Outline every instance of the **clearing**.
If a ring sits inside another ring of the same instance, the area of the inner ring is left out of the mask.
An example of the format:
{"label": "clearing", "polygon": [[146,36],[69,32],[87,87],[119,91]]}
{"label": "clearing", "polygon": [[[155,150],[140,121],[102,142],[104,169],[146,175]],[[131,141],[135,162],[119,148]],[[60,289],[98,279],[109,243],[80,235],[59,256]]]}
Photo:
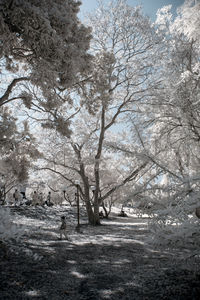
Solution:
{"label": "clearing", "polygon": [[[25,299],[58,300],[64,299],[83,300],[100,300],[104,299],[117,300],[150,300],[163,299],[172,300],[199,299],[200,291],[200,257],[193,256],[189,249],[155,249],[147,244],[145,240],[149,233],[147,225],[147,218],[138,218],[134,215],[127,218],[120,217],[114,212],[108,220],[103,219],[101,226],[93,227],[88,225],[84,210],[81,211],[81,232],[76,232],[76,208],[64,207],[35,207],[11,207],[11,212],[16,213],[15,222],[24,226],[26,231],[25,235],[17,242],[11,240],[7,254],[1,246],[0,251],[0,300],[17,299],[21,300]],[[58,230],[61,215],[66,215],[70,231],[69,235],[70,241],[64,240],[60,241]]]}

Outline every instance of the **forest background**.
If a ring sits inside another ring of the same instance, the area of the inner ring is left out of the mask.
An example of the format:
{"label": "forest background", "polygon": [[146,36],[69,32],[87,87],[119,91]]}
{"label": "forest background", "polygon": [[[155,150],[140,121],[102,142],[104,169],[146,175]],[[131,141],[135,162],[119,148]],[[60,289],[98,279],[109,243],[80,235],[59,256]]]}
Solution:
{"label": "forest background", "polygon": [[[199,242],[199,221],[195,213],[200,205],[199,200],[199,147],[200,135],[199,126],[200,64],[199,57],[200,37],[199,33],[200,21],[200,2],[188,0],[178,9],[176,17],[171,14],[171,6],[166,6],[158,10],[155,22],[151,21],[143,12],[141,8],[129,6],[126,1],[99,1],[98,10],[87,17],[87,22],[83,25],[77,17],[80,5],[79,1],[49,1],[47,6],[43,0],[35,5],[34,1],[8,1],[0,0],[1,76],[0,119],[1,187],[4,199],[9,201],[14,189],[19,186],[53,191],[57,200],[66,190],[69,202],[73,202],[74,193],[77,188],[86,208],[89,224],[100,225],[99,206],[109,207],[114,204],[138,206],[151,217],[149,227],[152,231],[154,243],[188,243],[196,246]],[[5,228],[2,235],[6,237]]]}

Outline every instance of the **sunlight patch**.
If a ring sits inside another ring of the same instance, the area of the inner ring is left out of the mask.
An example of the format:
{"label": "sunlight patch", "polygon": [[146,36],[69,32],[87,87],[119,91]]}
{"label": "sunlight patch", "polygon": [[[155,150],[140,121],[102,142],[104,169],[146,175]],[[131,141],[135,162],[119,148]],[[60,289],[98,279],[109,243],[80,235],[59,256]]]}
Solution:
{"label": "sunlight patch", "polygon": [[138,282],[130,281],[132,282],[128,282],[124,285],[132,287],[139,287],[137,288],[141,287],[141,284],[137,283]]}
{"label": "sunlight patch", "polygon": [[101,295],[102,295],[104,299],[109,299],[110,297],[111,296],[117,293],[120,293],[122,296],[124,293],[124,289],[120,287],[115,290],[107,289],[106,291],[106,289],[101,291]]}
{"label": "sunlight patch", "polygon": [[70,264],[76,264],[77,262],[73,260],[68,260],[66,261]]}
{"label": "sunlight patch", "polygon": [[122,222],[121,223],[121,219],[120,221],[111,221],[113,222],[104,221],[103,224],[108,225],[112,224],[113,225],[122,227],[126,226],[131,228],[131,226],[135,226],[133,227],[137,226],[146,225],[147,227],[147,221],[142,220],[142,221],[135,222],[134,220],[134,223],[131,219],[130,221],[125,220]]}
{"label": "sunlight patch", "polygon": [[47,222],[36,219],[24,217],[18,215],[15,219],[14,221],[15,223],[19,223],[23,225],[34,225],[35,227],[39,227],[43,225],[46,225],[46,223]]}
{"label": "sunlight patch", "polygon": [[84,275],[77,271],[71,271],[71,274],[80,279],[86,278],[88,277]]}
{"label": "sunlight patch", "polygon": [[39,291],[35,290],[30,290],[32,291],[25,292],[26,295],[34,297],[37,296],[41,296],[41,293]]}
{"label": "sunlight patch", "polygon": [[114,263],[116,264],[120,264],[119,265],[121,264],[124,265],[126,263],[131,263],[131,261],[127,259],[120,259],[122,260],[118,260]]}
{"label": "sunlight patch", "polygon": [[110,260],[101,259],[103,260],[99,259],[97,259],[96,262],[96,264],[110,264]]}

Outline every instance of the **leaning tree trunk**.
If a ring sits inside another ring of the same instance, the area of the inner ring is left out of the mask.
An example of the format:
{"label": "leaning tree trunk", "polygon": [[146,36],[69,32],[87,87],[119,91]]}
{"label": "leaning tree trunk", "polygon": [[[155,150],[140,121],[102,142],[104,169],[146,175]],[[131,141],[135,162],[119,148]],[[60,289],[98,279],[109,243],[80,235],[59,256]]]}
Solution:
{"label": "leaning tree trunk", "polygon": [[102,206],[105,214],[105,218],[108,218],[109,214],[109,213],[106,208],[103,200],[102,202]]}

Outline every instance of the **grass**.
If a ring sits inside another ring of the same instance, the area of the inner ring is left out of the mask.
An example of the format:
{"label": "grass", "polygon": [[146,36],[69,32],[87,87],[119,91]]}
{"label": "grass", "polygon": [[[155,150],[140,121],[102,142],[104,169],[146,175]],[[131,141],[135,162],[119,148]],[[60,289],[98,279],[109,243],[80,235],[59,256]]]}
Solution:
{"label": "grass", "polygon": [[[77,233],[75,229],[76,225],[76,209],[68,207],[36,208],[25,207],[11,208],[17,212],[15,222],[26,229],[25,235],[19,242],[11,241],[9,245],[10,250],[6,258],[2,259],[0,265],[1,270],[0,285],[0,299],[39,299],[58,300],[62,299],[85,300],[97,300],[106,299],[115,300],[174,299],[199,299],[200,290],[199,285],[200,275],[198,267],[195,271],[187,267],[183,258],[184,253],[179,249],[175,250],[169,249],[154,249],[146,243],[146,238],[149,234],[147,223],[147,218],[138,218],[134,215],[127,218],[119,217],[114,212],[109,220],[102,220],[102,226],[93,227],[88,225],[84,210],[81,211],[81,232]],[[64,240],[60,241],[58,229],[61,215],[65,215],[67,219],[70,241]]]}

